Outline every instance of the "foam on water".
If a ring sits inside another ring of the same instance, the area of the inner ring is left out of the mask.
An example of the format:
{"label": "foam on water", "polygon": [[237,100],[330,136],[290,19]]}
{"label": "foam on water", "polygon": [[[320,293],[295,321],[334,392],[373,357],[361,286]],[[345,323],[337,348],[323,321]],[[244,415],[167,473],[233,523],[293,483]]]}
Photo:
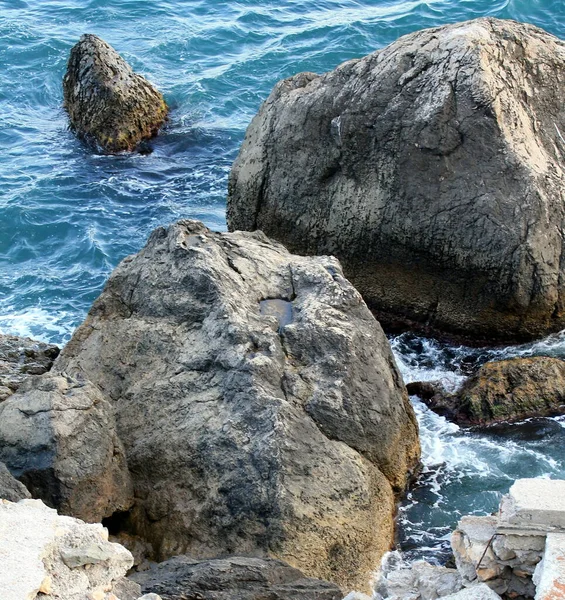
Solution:
{"label": "foam on water", "polygon": [[[463,429],[431,411],[416,397],[411,397],[420,427],[423,469],[418,481],[399,509],[399,547],[404,551],[407,561],[421,558],[440,563],[446,560],[450,554],[449,537],[459,518],[466,514],[489,514],[497,509],[502,494],[506,493],[515,479],[522,477],[565,478],[565,416],[543,419],[530,419],[514,424],[503,424],[485,429]],[[452,346],[410,334],[392,337],[391,342],[399,367],[406,382],[419,381],[440,381],[451,390],[457,388],[473,370],[486,361],[522,356],[542,355],[565,356],[565,336],[561,332],[542,341],[520,346],[495,349]]]}

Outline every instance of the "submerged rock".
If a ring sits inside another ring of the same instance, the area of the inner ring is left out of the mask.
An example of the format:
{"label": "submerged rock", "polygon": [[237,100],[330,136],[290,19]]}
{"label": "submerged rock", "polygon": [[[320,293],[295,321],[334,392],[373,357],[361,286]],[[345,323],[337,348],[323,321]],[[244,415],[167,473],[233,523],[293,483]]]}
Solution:
{"label": "submerged rock", "polygon": [[119,583],[133,563],[130,553],[122,546],[107,542],[107,531],[99,524],[86,524],[76,519],[57,515],[56,511],[47,507],[40,500],[21,500],[18,504],[0,500],[0,591],[3,598],[14,600],[27,600],[39,597],[43,600],[84,600],[88,598],[99,600],[116,600],[112,593],[114,586]]}
{"label": "submerged rock", "polygon": [[64,513],[95,523],[119,510],[127,510],[133,502],[133,491],[122,445],[117,436],[112,406],[93,385],[83,380],[52,372],[41,376],[27,379],[17,392],[0,405],[0,460],[4,461],[12,473],[24,482],[32,494]]}
{"label": "submerged rock", "polygon": [[40,342],[29,338],[0,334],[0,402],[7,398],[18,389],[24,379],[31,375],[38,375],[49,371],[60,350],[56,345]]}
{"label": "submerged rock", "polygon": [[395,495],[402,492],[420,457],[416,420],[386,337],[356,290],[344,278],[338,261],[331,257],[297,257],[259,233],[217,234],[195,221],[182,221],[170,227],[156,229],[140,254],[126,258],[115,270],[98,300],[57,361],[56,368],[83,377],[97,385],[114,404],[118,429],[135,486],[136,506],[128,515],[121,515],[121,528],[152,543],[159,560],[184,552],[203,559],[234,553],[260,553],[285,560],[310,576],[332,581],[345,588],[367,589],[372,569],[393,541]]}
{"label": "submerged rock", "polygon": [[229,229],[261,230],[301,254],[335,254],[342,262],[345,273],[381,319],[459,335],[473,339],[529,339],[565,327],[563,252],[565,125],[565,43],[532,25],[488,18],[415,32],[360,60],[352,60],[321,76],[305,72],[278,83],[252,122],[230,176],[227,217]]}
{"label": "submerged rock", "polygon": [[127,62],[106,42],[94,35],[85,34],[71,50],[66,73],[63,81],[64,103],[72,127],[80,137],[94,143],[104,151],[110,153],[135,150],[141,142],[155,136],[160,128],[166,120],[168,109],[163,97],[144,77],[135,73]]}
{"label": "submerged rock", "polygon": [[183,600],[187,598],[196,598],[202,600],[341,600],[344,596],[336,585],[323,581],[306,577],[298,570],[279,560],[247,557],[229,557],[215,560],[197,561],[187,556],[177,556],[167,561],[152,566],[150,570],[134,574],[133,579],[140,584],[143,592],[157,592],[163,600]]}
{"label": "submerged rock", "polygon": [[456,394],[438,393],[424,400],[431,409],[462,425],[486,425],[502,421],[514,421],[532,417],[552,416],[565,413],[565,360],[546,357],[527,357],[487,363],[480,368],[475,375],[467,380]]}

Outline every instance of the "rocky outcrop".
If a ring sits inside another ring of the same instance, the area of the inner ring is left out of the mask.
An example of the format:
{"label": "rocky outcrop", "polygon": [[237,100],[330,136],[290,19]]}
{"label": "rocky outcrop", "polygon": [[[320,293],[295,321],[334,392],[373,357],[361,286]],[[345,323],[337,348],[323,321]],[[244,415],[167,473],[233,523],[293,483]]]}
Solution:
{"label": "rocky outcrop", "polygon": [[159,564],[154,565],[150,570],[134,574],[133,579],[140,584],[143,592],[158,593],[163,600],[183,600],[187,598],[196,598],[204,600],[341,600],[343,595],[337,586],[327,582],[305,577],[300,571],[279,560],[247,557],[233,557],[204,561],[196,561],[187,556],[178,556]]}
{"label": "rocky outcrop", "polygon": [[56,511],[47,507],[39,500],[22,500],[17,504],[0,499],[0,597],[12,600],[33,600],[37,597],[43,600],[54,600],[63,598],[67,600],[115,600],[114,587],[119,584],[133,563],[131,555],[124,547],[107,542],[107,531],[99,524],[86,524],[76,519],[57,515]]}
{"label": "rocky outcrop", "polygon": [[133,502],[133,492],[122,445],[117,436],[112,406],[94,385],[80,379],[52,372],[40,376],[26,379],[17,392],[0,405],[0,460],[4,461],[11,472],[25,484],[34,497],[43,499],[49,506],[58,508],[61,512],[93,522],[99,521],[119,510],[127,510]]}
{"label": "rocky outcrop", "polygon": [[0,500],[4,499],[12,502],[16,502],[22,499],[31,498],[31,495],[24,485],[13,477],[4,463],[0,462]]}
{"label": "rocky outcrop", "polygon": [[0,403],[16,391],[24,379],[30,375],[38,375],[49,371],[55,359],[59,353],[59,348],[55,345],[45,343],[22,337],[0,334]]}
{"label": "rocky outcrop", "polygon": [[71,126],[79,136],[108,153],[136,150],[140,143],[156,135],[159,129],[166,120],[168,109],[163,97],[144,77],[135,73],[127,62],[106,42],[94,35],[84,34],[71,51],[63,84],[64,104],[69,116]]}
{"label": "rocky outcrop", "polygon": [[394,559],[395,553],[391,553],[393,560],[388,559],[382,562],[390,563],[382,565],[380,578],[377,583],[374,596],[375,600],[436,600],[457,592],[463,588],[461,575],[454,569],[434,565],[422,560],[409,564]]}
{"label": "rocky outcrop", "polygon": [[416,420],[384,333],[333,257],[297,257],[259,233],[216,234],[194,221],[182,221],[168,228],[157,228],[140,254],[125,259],[114,271],[103,292],[55,364],[60,371],[92,381],[114,403],[117,425],[135,486],[136,506],[128,515],[121,515],[123,529],[152,543],[159,560],[184,552],[202,559],[237,553],[265,554],[288,561],[309,576],[330,580],[345,588],[366,588],[375,565],[392,541],[395,494],[401,493],[420,456]]}
{"label": "rocky outcrop", "polygon": [[401,322],[475,339],[528,339],[565,327],[563,260],[565,110],[562,100],[565,84],[565,43],[533,26],[488,18],[416,32],[362,59],[346,62],[325,76],[305,72],[278,83],[250,125],[229,179],[228,229],[261,230],[299,253],[336,255],[342,262],[345,273],[384,322]]}
{"label": "rocky outcrop", "polygon": [[486,425],[502,421],[514,421],[532,417],[552,416],[565,413],[565,360],[546,357],[513,358],[512,359],[488,363],[482,366],[473,377],[469,378],[456,394],[438,393],[424,400],[431,409],[462,425]]}

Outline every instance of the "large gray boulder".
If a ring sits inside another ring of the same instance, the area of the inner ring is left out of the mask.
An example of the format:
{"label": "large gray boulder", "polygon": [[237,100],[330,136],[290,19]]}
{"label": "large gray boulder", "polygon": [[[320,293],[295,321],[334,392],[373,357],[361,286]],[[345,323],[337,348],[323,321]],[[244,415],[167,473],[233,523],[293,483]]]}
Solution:
{"label": "large gray boulder", "polygon": [[133,501],[133,490],[122,445],[117,436],[112,406],[96,387],[84,380],[53,371],[40,376],[29,378],[20,386],[19,390],[0,405],[0,458],[14,475],[24,483],[32,494],[63,513],[92,522],[96,522],[117,512],[129,509]]}
{"label": "large gray boulder", "polygon": [[337,586],[328,582],[306,577],[298,570],[279,560],[248,557],[228,557],[221,559],[202,561],[194,560],[187,556],[178,556],[152,566],[150,570],[134,574],[133,579],[140,584],[143,592],[159,594],[163,600],[183,600],[187,598],[198,598],[198,600],[342,600],[343,595]]}
{"label": "large gray boulder", "polygon": [[402,491],[419,458],[417,424],[386,337],[356,290],[344,278],[338,261],[330,257],[297,257],[259,233],[216,234],[194,221],[184,221],[156,230],[140,253],[125,259],[114,271],[103,292],[56,362],[56,368],[75,375],[81,373],[115,403],[117,426],[135,486],[136,506],[122,524],[129,534],[138,534],[153,545],[158,560],[185,552],[201,559],[249,551],[282,559],[311,576],[332,581],[346,588],[367,587],[373,569],[392,542],[395,496]]}
{"label": "large gray boulder", "polygon": [[56,345],[49,344],[24,337],[0,334],[0,403],[16,391],[24,380],[31,375],[37,375],[45,373],[51,369],[53,362],[58,355],[60,350]]}
{"label": "large gray boulder", "polygon": [[108,153],[136,150],[140,143],[156,135],[160,127],[166,120],[168,109],[163,97],[158,90],[142,76],[134,72],[130,66],[108,43],[93,34],[84,34],[72,49],[63,82],[64,106],[68,113],[71,126],[79,136]]}
{"label": "large gray boulder", "polygon": [[321,76],[305,72],[278,83],[252,122],[230,176],[227,217],[230,230],[262,230],[297,253],[336,255],[342,262],[345,273],[385,324],[410,324],[476,339],[528,339],[565,327],[563,252],[565,125],[565,44],[537,27],[487,18],[413,33],[360,60],[352,60]]}

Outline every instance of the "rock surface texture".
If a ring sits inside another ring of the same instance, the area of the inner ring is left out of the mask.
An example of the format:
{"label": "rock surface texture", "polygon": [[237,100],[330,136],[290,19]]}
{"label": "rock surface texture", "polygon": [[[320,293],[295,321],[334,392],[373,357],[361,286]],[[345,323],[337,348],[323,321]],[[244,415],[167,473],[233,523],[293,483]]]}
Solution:
{"label": "rock surface texture", "polygon": [[72,127],[79,136],[93,143],[104,151],[110,153],[135,150],[141,142],[155,136],[166,119],[168,110],[163,97],[144,77],[135,73],[120,55],[106,42],[94,35],[84,34],[71,51],[66,73],[63,81],[64,103]]}
{"label": "rock surface texture", "polygon": [[179,556],[153,566],[150,570],[134,574],[133,579],[140,584],[143,592],[157,592],[163,600],[184,600],[191,597],[200,600],[341,600],[343,595],[337,586],[330,583],[306,577],[298,570],[279,560],[269,559],[234,557],[205,561],[197,561],[185,556]]}
{"label": "rock surface texture", "polygon": [[565,360],[546,357],[531,357],[529,358],[516,358],[502,361],[487,363],[480,368],[474,376],[468,379],[460,390],[456,394],[438,393],[424,400],[429,407],[462,425],[486,425],[502,421],[512,421],[533,417],[543,417],[565,413]]}
{"label": "rock surface texture", "polygon": [[400,38],[393,44],[362,59],[349,61],[327,74],[302,73],[278,83],[250,125],[229,179],[228,220],[229,229],[260,230],[284,243],[292,251],[309,254],[333,254],[341,260],[346,275],[384,322],[411,324],[476,339],[528,339],[565,327],[563,227],[564,207],[565,109],[562,99],[565,88],[565,43],[533,26],[488,18],[426,30]]}
{"label": "rock surface texture", "polygon": [[110,516],[115,512],[127,510],[133,502],[133,490],[122,445],[117,436],[112,406],[94,386],[87,381],[53,372],[27,379],[16,393],[0,404],[0,458],[15,476],[25,483],[32,494],[63,513],[94,522]]}
{"label": "rock surface texture", "polygon": [[[394,560],[394,552],[384,558],[374,596],[374,600],[435,600],[457,592],[463,588],[461,575],[454,569],[433,565],[425,561],[417,561],[411,564],[405,564]],[[387,560],[389,556],[393,559]]]}
{"label": "rock surface texture", "polygon": [[107,542],[107,531],[99,524],[88,525],[76,519],[57,515],[56,511],[47,507],[40,500],[23,500],[17,503],[0,500],[0,596],[4,600],[33,600],[37,597],[43,600],[115,600],[112,590],[114,585],[119,583],[133,563],[131,555],[124,547]]}
{"label": "rock surface texture", "polygon": [[14,478],[4,463],[0,462],[0,499],[16,502],[22,499],[31,498],[31,495],[25,486],[20,482]]}
{"label": "rock surface texture", "polygon": [[330,580],[345,588],[367,588],[372,570],[392,542],[395,493],[401,492],[419,459],[417,424],[386,337],[356,290],[344,278],[338,261],[330,257],[298,257],[259,233],[215,234],[196,221],[182,221],[170,227],[156,229],[140,254],[125,259],[114,271],[103,292],[55,364],[59,370],[92,381],[114,404],[119,436],[124,445],[135,488],[136,503],[122,527],[152,543],[158,560],[186,552],[201,559],[239,553],[261,553],[285,560],[309,576]]}
{"label": "rock surface texture", "polygon": [[49,371],[60,350],[57,346],[22,337],[0,334],[0,403],[16,391],[24,379],[30,375],[38,375]]}

